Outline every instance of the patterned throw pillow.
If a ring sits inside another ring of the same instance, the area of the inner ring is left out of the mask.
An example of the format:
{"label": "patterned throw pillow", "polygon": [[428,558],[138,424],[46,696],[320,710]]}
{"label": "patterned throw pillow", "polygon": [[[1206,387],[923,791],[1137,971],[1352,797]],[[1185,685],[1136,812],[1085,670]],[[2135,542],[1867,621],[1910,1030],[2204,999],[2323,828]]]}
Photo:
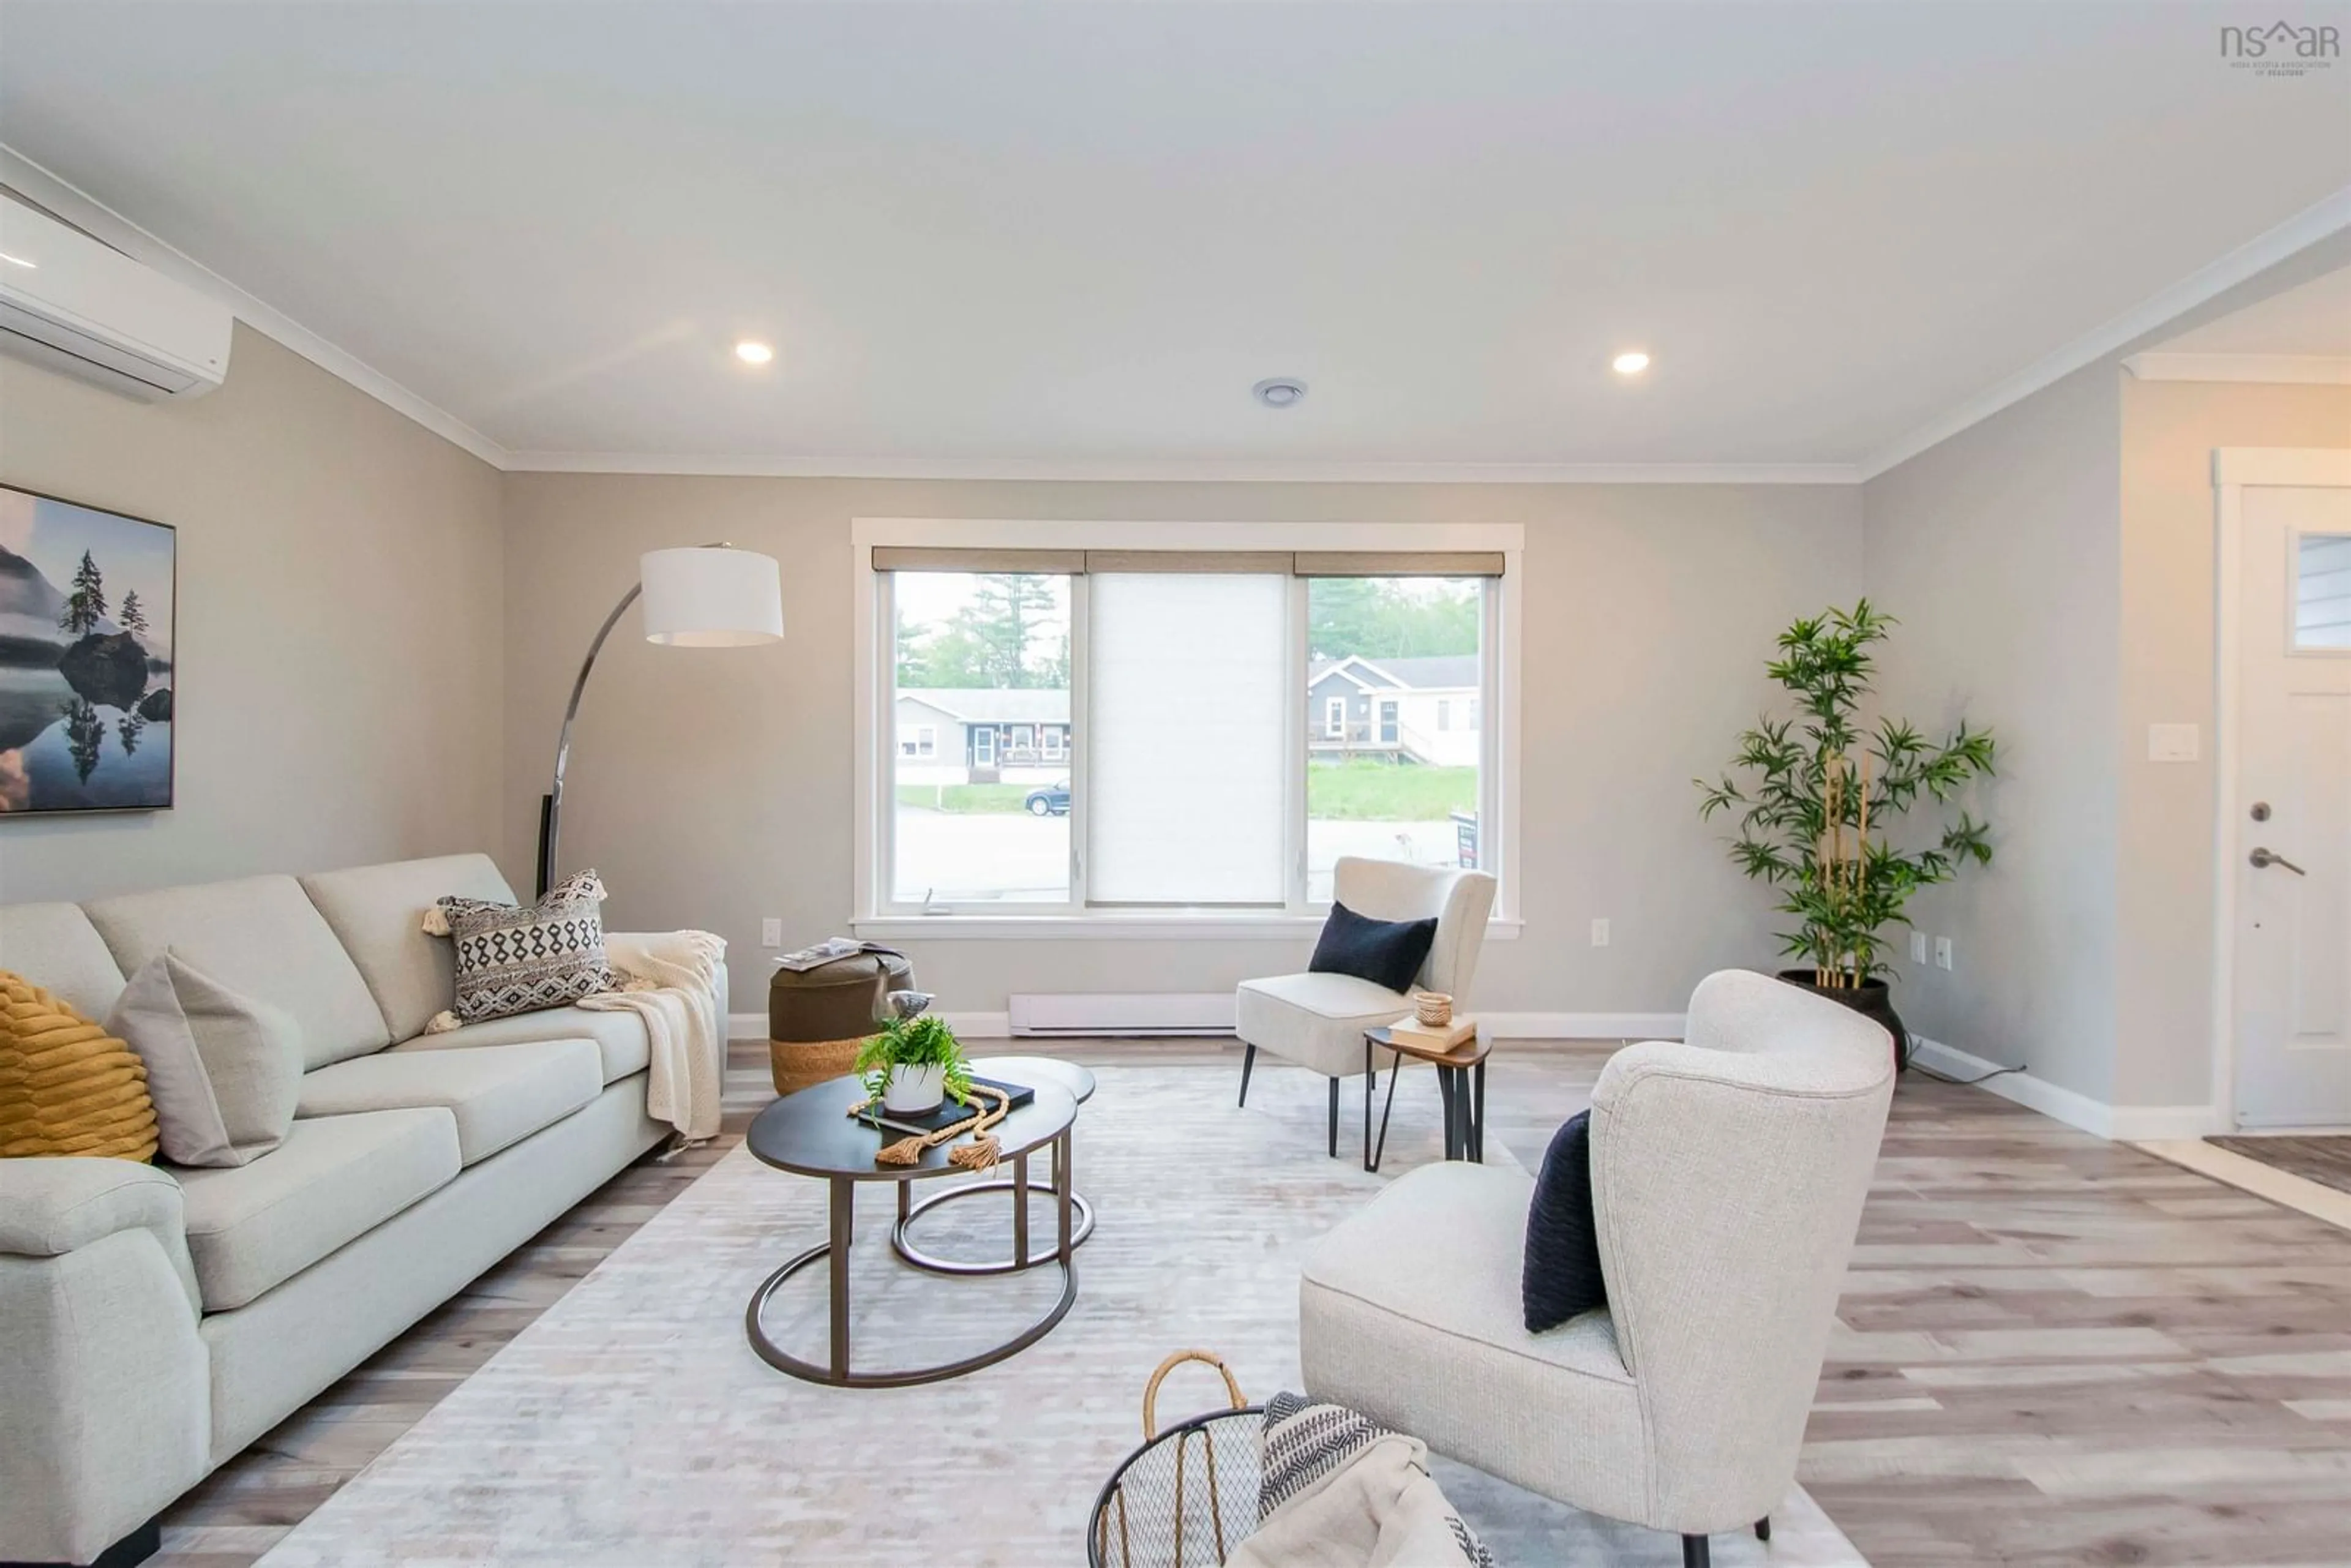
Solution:
{"label": "patterned throw pillow", "polygon": [[599,908],[606,891],[592,869],[564,879],[532,905],[517,906],[460,896],[443,897],[427,917],[426,930],[454,939],[456,1022],[467,1023],[563,1006],[612,988]]}

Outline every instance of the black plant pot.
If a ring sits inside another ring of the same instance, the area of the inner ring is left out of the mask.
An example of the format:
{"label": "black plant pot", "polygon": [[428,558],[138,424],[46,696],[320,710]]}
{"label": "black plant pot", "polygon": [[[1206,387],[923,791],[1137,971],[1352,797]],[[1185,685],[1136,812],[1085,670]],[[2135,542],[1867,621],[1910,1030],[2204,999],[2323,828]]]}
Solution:
{"label": "black plant pot", "polygon": [[1904,1024],[1890,1003],[1890,988],[1884,979],[1869,978],[1859,988],[1821,987],[1813,982],[1811,969],[1787,969],[1777,972],[1779,979],[1842,1004],[1882,1025],[1892,1035],[1896,1070],[1905,1071],[1910,1063],[1912,1041]]}

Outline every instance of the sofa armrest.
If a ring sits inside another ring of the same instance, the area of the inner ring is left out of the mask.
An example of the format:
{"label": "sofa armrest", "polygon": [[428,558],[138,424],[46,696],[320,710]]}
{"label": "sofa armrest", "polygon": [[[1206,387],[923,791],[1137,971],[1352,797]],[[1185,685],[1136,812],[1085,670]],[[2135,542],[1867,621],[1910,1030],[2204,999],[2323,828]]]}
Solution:
{"label": "sofa armrest", "polygon": [[188,1287],[192,1308],[198,1301],[184,1238],[182,1193],[176,1179],[153,1166],[120,1158],[57,1157],[0,1159],[0,1254],[36,1258],[60,1256],[120,1231],[142,1228],[153,1233]]}
{"label": "sofa armrest", "polygon": [[0,1159],[0,1561],[86,1562],[134,1531],[206,1473],[210,1434],[209,1358],[199,1332],[199,1305],[185,1243],[179,1186],[167,1173],[123,1160],[93,1158]]}

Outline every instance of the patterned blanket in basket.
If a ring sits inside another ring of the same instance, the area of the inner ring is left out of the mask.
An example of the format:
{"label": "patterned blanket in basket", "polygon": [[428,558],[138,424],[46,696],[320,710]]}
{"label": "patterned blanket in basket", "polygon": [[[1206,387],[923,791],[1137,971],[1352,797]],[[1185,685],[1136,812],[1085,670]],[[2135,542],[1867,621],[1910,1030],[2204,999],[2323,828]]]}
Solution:
{"label": "patterned blanket in basket", "polygon": [[1384,1428],[1354,1410],[1283,1392],[1268,1404],[1263,1416],[1259,1528],[1231,1553],[1227,1568],[1496,1568],[1491,1555],[1450,1506],[1428,1470],[1426,1446],[1417,1439]]}

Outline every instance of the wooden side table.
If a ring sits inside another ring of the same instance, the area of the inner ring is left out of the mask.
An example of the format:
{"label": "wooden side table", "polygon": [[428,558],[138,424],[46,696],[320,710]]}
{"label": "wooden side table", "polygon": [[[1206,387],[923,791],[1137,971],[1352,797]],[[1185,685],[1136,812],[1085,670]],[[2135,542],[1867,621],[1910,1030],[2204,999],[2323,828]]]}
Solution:
{"label": "wooden side table", "polygon": [[[1476,1035],[1447,1051],[1436,1051],[1410,1042],[1399,1042],[1386,1026],[1365,1030],[1364,1170],[1376,1173],[1384,1155],[1385,1134],[1404,1059],[1429,1061],[1437,1071],[1444,1109],[1445,1158],[1483,1162],[1486,1061],[1490,1048],[1484,1037]],[[1392,1052],[1390,1082],[1380,1120],[1377,1145],[1374,1143],[1371,1114],[1375,1050]]]}

